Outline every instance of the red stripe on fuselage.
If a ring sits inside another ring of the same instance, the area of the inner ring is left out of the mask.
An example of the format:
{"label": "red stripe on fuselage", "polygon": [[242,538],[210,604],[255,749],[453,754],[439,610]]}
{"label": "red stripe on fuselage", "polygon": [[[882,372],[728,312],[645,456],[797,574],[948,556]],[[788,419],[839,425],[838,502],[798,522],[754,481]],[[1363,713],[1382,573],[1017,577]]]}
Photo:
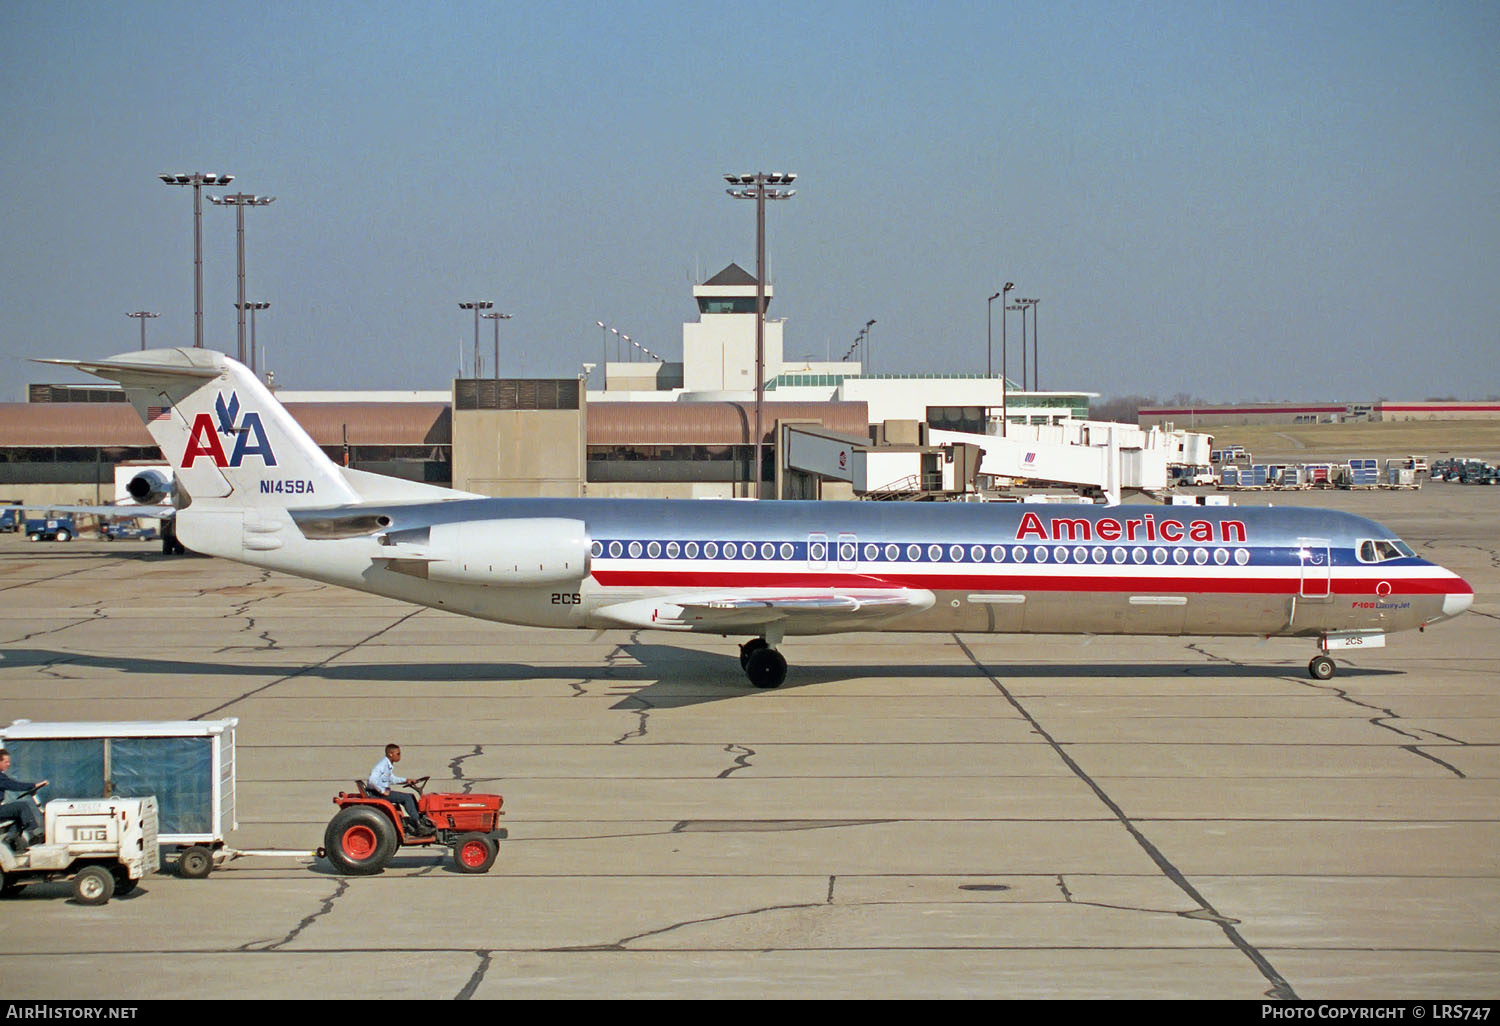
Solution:
{"label": "red stripe on fuselage", "polygon": [[[645,587],[675,589],[801,588],[806,589],[923,589],[935,591],[1098,592],[1145,593],[1160,592],[1202,594],[1302,594],[1305,583],[1297,577],[1189,577],[1090,575],[1059,575],[891,574],[878,576],[839,572],[826,573],[754,571],[728,572],[595,569],[591,576],[604,587]],[[1309,576],[1306,589],[1322,594],[1321,586],[1326,580],[1335,595],[1378,595],[1377,586],[1387,584],[1390,590],[1382,598],[1398,595],[1472,594],[1472,588],[1460,578],[1357,578]]]}

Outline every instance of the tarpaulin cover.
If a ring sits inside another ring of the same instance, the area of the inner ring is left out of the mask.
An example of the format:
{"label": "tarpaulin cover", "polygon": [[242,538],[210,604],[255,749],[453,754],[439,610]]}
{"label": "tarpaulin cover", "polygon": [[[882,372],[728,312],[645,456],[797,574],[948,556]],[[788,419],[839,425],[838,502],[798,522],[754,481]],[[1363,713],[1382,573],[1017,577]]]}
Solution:
{"label": "tarpaulin cover", "polygon": [[[43,802],[56,798],[142,797],[154,794],[159,806],[161,833],[213,833],[213,803],[212,739],[207,737],[131,737],[104,739],[17,739],[7,744],[13,756],[13,772],[29,780],[48,779],[49,785],[39,796]],[[106,743],[109,747],[108,765],[114,780],[106,780]]]}

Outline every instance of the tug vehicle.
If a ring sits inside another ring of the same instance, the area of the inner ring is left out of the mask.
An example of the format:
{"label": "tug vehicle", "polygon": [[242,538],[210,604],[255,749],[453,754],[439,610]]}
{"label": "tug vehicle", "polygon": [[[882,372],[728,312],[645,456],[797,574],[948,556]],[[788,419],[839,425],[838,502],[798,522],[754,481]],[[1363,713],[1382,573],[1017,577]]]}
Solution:
{"label": "tug vehicle", "polygon": [[[115,895],[125,895],[134,891],[143,877],[160,869],[157,839],[158,811],[155,797],[140,798],[56,799],[45,804],[43,841],[28,845],[23,842],[20,820],[0,821],[0,897],[13,897],[30,882],[71,879],[74,898],[83,905],[104,905]],[[37,802],[35,787],[22,800]]]}

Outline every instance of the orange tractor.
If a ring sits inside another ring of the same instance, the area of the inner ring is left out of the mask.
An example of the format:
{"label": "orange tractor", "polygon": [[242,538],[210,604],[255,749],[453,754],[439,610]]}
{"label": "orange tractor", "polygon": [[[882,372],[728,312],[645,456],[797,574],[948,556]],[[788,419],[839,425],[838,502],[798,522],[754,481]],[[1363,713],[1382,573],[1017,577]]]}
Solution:
{"label": "orange tractor", "polygon": [[333,800],[338,809],[325,831],[325,844],[316,851],[344,875],[369,875],[381,872],[399,848],[419,848],[437,845],[451,849],[455,868],[462,873],[487,873],[497,857],[499,841],[509,836],[507,830],[497,826],[504,799],[499,795],[446,793],[425,794],[428,776],[408,781],[407,786],[417,791],[419,812],[434,826],[430,832],[414,829],[392,801],[368,790],[364,781],[356,781],[355,792],[342,792]]}

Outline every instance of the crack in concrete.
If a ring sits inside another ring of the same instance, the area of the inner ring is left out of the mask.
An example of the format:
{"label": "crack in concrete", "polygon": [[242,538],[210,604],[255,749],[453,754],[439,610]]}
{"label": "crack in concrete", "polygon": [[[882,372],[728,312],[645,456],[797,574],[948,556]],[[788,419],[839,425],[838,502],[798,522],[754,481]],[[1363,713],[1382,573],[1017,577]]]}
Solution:
{"label": "crack in concrete", "polygon": [[464,775],[463,768],[464,761],[470,758],[477,757],[483,754],[482,746],[476,744],[470,752],[455,757],[449,761],[449,769],[454,779],[462,783],[463,789],[461,793],[469,794],[477,782],[468,780]]}
{"label": "crack in concrete", "polygon": [[235,697],[191,718],[193,720],[207,719],[239,703],[261,694],[278,685],[297,678],[324,667],[332,661],[361,647],[425,611],[420,608],[402,616],[357,642],[339,649],[318,662],[305,665],[292,672]]}
{"label": "crack in concrete", "polygon": [[275,951],[284,947],[295,940],[316,921],[332,912],[335,902],[349,890],[349,880],[337,879],[334,892],[321,900],[318,910],[303,918],[282,939],[271,942],[262,942],[252,941],[240,946],[236,950],[244,952],[253,951]]}
{"label": "crack in concrete", "polygon": [[475,951],[479,963],[471,977],[455,996],[454,1000],[471,1000],[480,985],[483,981],[492,963],[493,951],[488,949],[480,949]]}
{"label": "crack in concrete", "polygon": [[0,643],[4,645],[18,644],[34,638],[57,633],[79,626],[98,621],[109,617],[96,615],[73,621],[65,625],[44,630],[35,631],[16,638],[6,640]]}
{"label": "crack in concrete", "polygon": [[723,750],[727,753],[733,755],[737,752],[741,753],[734,758],[734,765],[722,771],[717,775],[717,779],[724,779],[741,769],[750,768],[750,758],[756,754],[754,750],[739,744],[732,743],[725,746]]}
{"label": "crack in concrete", "polygon": [[1201,908],[1185,911],[1174,909],[1127,905],[1106,902],[1082,900],[1076,898],[1066,884],[1064,876],[1059,874],[1057,878],[1057,886],[1065,904],[1116,911],[1135,912],[1151,915],[1167,915],[1222,924],[1240,925],[1241,920],[1223,916],[1210,909]]}
{"label": "crack in concrete", "polygon": [[1184,913],[1187,917],[1212,921],[1224,934],[1227,940],[1247,957],[1270,985],[1265,994],[1267,998],[1296,1000],[1297,996],[1290,984],[1275,968],[1264,954],[1240,933],[1235,922],[1221,914],[1208,900],[1144,833],[1113,797],[1095,780],[1084,769],[1042,725],[1035,715],[1020,702],[1001,681],[988,671],[972,649],[955,633],[954,640],[976,668],[988,678],[997,691],[1051,749],[1075,777],[1089,789],[1158,868],[1161,873],[1197,906],[1195,913]]}
{"label": "crack in concrete", "polygon": [[[1337,685],[1312,681],[1298,680],[1298,684],[1328,693],[1339,700],[1361,708],[1382,714],[1368,719],[1372,725],[1416,742],[1434,738],[1461,747],[1467,747],[1467,742],[1428,729],[1416,733],[1409,729],[1401,729],[1386,720],[1403,720],[1402,715],[1390,708],[1373,705],[1354,697]],[[1401,750],[1429,760],[1446,769],[1462,779],[1466,779],[1465,775],[1451,764],[1425,751],[1418,744],[1398,745]]]}
{"label": "crack in concrete", "polygon": [[109,563],[101,561],[97,564],[83,567],[46,577],[40,577],[10,585],[0,586],[0,591],[8,591],[40,584],[50,583],[77,574],[91,572],[109,567]]}
{"label": "crack in concrete", "polygon": [[554,952],[591,952],[632,950],[627,946],[649,938],[658,937],[689,927],[732,920],[774,912],[794,910],[810,910],[827,908],[826,903],[792,903],[766,906],[681,921],[667,926],[624,937],[615,942],[592,945],[568,946],[545,949]]}

